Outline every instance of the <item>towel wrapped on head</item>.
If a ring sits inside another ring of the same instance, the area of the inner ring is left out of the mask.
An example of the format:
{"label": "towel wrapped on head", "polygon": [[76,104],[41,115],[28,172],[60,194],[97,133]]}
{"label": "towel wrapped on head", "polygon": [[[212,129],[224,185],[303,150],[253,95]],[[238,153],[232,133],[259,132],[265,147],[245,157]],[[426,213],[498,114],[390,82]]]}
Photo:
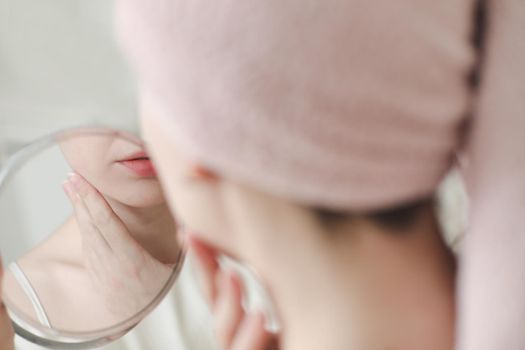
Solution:
{"label": "towel wrapped on head", "polygon": [[471,1],[448,0],[439,2],[414,0],[398,2],[334,1],[210,1],[126,0],[119,4],[119,27],[123,43],[138,73],[141,91],[141,102],[154,118],[158,118],[177,146],[190,157],[226,177],[302,204],[347,211],[378,210],[431,195],[449,167],[459,141],[461,125],[470,108],[468,77],[473,68],[474,51],[470,44]]}

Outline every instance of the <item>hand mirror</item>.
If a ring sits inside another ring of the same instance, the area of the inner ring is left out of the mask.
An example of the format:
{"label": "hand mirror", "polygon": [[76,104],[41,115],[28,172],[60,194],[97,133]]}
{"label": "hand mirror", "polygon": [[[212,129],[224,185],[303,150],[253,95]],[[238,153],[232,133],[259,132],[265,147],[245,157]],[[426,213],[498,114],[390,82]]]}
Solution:
{"label": "hand mirror", "polygon": [[165,202],[154,169],[142,142],[130,134],[103,128],[64,130],[43,138],[24,147],[10,157],[0,168],[0,247],[4,266],[3,299],[18,335],[36,344],[55,349],[86,349],[103,345],[124,335],[156,307],[173,284],[181,268],[185,253],[176,235],[176,226]]}

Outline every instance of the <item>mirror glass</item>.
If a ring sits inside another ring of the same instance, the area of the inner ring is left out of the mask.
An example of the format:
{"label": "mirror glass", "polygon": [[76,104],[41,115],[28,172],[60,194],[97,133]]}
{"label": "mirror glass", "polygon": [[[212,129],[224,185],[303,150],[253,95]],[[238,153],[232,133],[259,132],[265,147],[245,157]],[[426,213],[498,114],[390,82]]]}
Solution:
{"label": "mirror glass", "polygon": [[0,167],[0,247],[5,270],[3,298],[17,333],[30,341],[52,348],[89,348],[101,345],[122,336],[150,312],[166,294],[177,277],[184,259],[184,249],[176,234],[176,225],[165,202],[154,168],[141,141],[131,135],[108,129],[89,128],[63,131],[38,140],[15,153]]}

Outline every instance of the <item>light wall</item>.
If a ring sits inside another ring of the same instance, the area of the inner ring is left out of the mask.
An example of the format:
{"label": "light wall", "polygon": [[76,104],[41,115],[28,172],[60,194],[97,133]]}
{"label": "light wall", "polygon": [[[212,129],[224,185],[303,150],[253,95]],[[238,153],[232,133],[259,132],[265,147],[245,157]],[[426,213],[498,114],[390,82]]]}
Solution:
{"label": "light wall", "polygon": [[[135,84],[115,39],[112,20],[113,1],[100,0],[0,0],[0,167],[7,156],[13,153],[23,145],[44,134],[69,126],[100,124],[123,127],[129,130],[136,130],[135,95]],[[67,172],[60,158],[49,155],[46,159],[38,160],[41,171],[26,172],[6,191],[0,193],[0,251],[7,259],[37,235],[56,226],[56,221],[65,216],[70,210],[60,193],[60,183],[43,183],[42,172],[57,173],[53,176],[65,178]]]}
{"label": "light wall", "polygon": [[69,125],[81,125],[94,122],[112,125],[124,125],[129,128],[135,128],[136,118],[134,99],[135,85],[115,38],[112,21],[113,1],[100,0],[0,0],[0,141],[3,145],[0,149],[13,148],[13,143],[24,142],[38,135]]}

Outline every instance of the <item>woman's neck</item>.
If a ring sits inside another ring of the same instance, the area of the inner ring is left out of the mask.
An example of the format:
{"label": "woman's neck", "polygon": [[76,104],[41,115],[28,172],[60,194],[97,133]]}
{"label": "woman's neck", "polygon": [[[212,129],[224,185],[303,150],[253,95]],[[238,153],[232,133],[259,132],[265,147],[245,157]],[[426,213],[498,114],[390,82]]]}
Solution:
{"label": "woman's neck", "polygon": [[144,208],[132,207],[110,198],[106,197],[106,199],[117,216],[122,220],[132,237],[156,259],[165,263],[175,263],[180,249],[176,237],[176,225],[167,205],[164,203],[154,206]]}

